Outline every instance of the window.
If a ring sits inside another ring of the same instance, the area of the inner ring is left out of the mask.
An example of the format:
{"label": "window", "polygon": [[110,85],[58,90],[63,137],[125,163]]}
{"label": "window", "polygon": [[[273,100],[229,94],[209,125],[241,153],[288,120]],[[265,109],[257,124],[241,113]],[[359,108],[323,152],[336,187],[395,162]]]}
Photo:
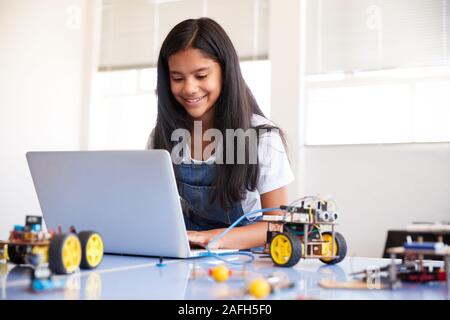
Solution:
{"label": "window", "polygon": [[450,5],[447,0],[377,0],[307,0],[305,55],[306,70],[304,76],[306,92],[305,104],[306,144],[311,145],[342,144],[433,142],[450,141],[450,126],[446,123],[450,116],[450,43],[447,39],[450,28]]}

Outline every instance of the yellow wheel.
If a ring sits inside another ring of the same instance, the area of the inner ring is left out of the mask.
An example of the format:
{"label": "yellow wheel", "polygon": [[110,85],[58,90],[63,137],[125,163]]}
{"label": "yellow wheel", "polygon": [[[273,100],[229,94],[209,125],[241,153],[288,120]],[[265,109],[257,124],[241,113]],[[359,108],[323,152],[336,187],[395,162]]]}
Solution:
{"label": "yellow wheel", "polygon": [[102,238],[99,233],[91,231],[83,231],[78,234],[81,243],[82,251],[82,258],[80,267],[84,269],[92,269],[97,267],[101,262],[103,257],[104,251],[104,247]]}
{"label": "yellow wheel", "polygon": [[29,246],[27,245],[9,244],[7,247],[7,256],[9,261],[17,265],[26,264],[26,260],[27,251],[29,250]]}
{"label": "yellow wheel", "polygon": [[8,273],[8,264],[6,263],[1,262],[0,265],[0,276],[2,276],[2,277],[7,275]]}
{"label": "yellow wheel", "polygon": [[275,235],[272,239],[270,243],[270,254],[273,261],[277,266],[288,267],[295,265],[300,260],[302,253],[302,247],[300,239],[296,236],[289,233],[280,233]]}
{"label": "yellow wheel", "polygon": [[4,259],[3,260],[7,261],[9,260],[8,251],[8,245],[6,244],[3,245],[2,254],[2,258],[1,256],[0,260]]}
{"label": "yellow wheel", "polygon": [[332,233],[328,232],[324,232],[322,235],[322,240],[327,242],[322,245],[322,256],[339,256],[336,258],[320,258],[321,261],[327,264],[335,264],[341,261],[346,257],[347,247],[345,239],[340,233],[336,232],[335,233],[334,246],[334,250],[332,250],[333,243],[332,238]]}
{"label": "yellow wheel", "polygon": [[48,250],[49,250],[48,246],[34,246],[31,252],[36,266],[42,263],[47,262],[48,262]]}
{"label": "yellow wheel", "polygon": [[49,251],[49,266],[52,271],[57,274],[65,274],[72,273],[79,267],[81,260],[81,256],[82,254],[80,241],[76,235],[72,233],[66,234],[56,234],[50,244]]}
{"label": "yellow wheel", "polygon": [[257,299],[263,299],[267,297],[270,293],[271,289],[270,285],[267,280],[260,278],[253,280],[248,287],[247,292],[251,295]]}

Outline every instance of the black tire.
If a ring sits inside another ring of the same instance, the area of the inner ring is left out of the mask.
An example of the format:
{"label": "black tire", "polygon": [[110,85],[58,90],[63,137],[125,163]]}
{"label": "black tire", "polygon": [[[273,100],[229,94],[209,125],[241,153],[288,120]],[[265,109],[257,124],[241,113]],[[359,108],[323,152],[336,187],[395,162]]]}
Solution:
{"label": "black tire", "polygon": [[101,262],[103,257],[103,243],[102,246],[101,252],[98,253],[97,262],[94,264],[90,263],[87,254],[88,254],[87,249],[88,242],[91,238],[91,237],[96,235],[102,239],[100,234],[94,231],[83,231],[78,233],[78,237],[80,241],[82,250],[82,257],[80,265],[80,268],[85,269],[93,269],[97,267]]}
{"label": "black tire", "polygon": [[[302,256],[302,244],[300,239],[295,235],[289,232],[285,232],[283,233],[279,233],[274,236],[271,240],[269,248],[272,260],[276,266],[285,267],[290,267],[296,265],[299,261]],[[288,240],[290,244],[291,248],[291,253],[285,262],[281,262],[280,259],[275,257],[276,253],[272,251],[272,245],[277,238],[282,236],[285,236]]]}
{"label": "black tire", "polygon": [[[71,270],[67,268],[64,264],[63,255],[63,251],[67,241],[71,237],[75,237],[78,242],[80,242],[78,238],[75,234],[71,233],[64,234],[58,234],[54,236],[50,243],[49,250],[49,267],[53,273],[58,274],[67,274],[71,273],[76,270]],[[76,267],[80,267],[79,266],[81,259],[81,244],[79,244],[80,248],[80,258]]]}
{"label": "black tire", "polygon": [[29,250],[28,249],[28,245],[8,244],[7,248],[9,261],[17,265],[26,264],[26,256]]}
{"label": "black tire", "polygon": [[[336,264],[342,261],[345,257],[347,253],[347,246],[346,241],[342,234],[338,233],[340,232],[335,232],[335,244],[337,247],[337,251],[336,255],[339,257],[330,260],[328,259],[320,259],[323,263],[330,264]],[[327,234],[332,235],[332,233],[330,232],[325,232],[321,235]]]}

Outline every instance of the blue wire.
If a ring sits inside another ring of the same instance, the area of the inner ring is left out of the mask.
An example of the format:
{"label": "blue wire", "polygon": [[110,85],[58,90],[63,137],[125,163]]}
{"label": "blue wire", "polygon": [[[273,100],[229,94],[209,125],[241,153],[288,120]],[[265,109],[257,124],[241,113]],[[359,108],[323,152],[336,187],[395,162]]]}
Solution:
{"label": "blue wire", "polygon": [[[253,254],[250,252],[244,252],[240,251],[236,252],[228,252],[219,254],[212,252],[208,251],[209,255],[207,255],[216,259],[232,265],[241,265],[253,262],[255,258]],[[235,262],[222,258],[222,256],[226,256],[228,255],[242,255],[247,256],[250,258],[248,260],[241,262]]]}
{"label": "blue wire", "polygon": [[[216,236],[210,241],[206,247],[207,252],[213,257],[219,260],[232,264],[239,265],[247,263],[251,263],[254,259],[254,254],[247,252],[231,252],[219,254],[211,252],[210,246],[215,242],[222,238],[241,221],[246,218],[256,213],[272,211],[276,210],[280,210],[279,206],[274,208],[269,208],[259,209],[246,213],[240,217],[224,231],[220,234]],[[245,255],[250,257],[250,259],[241,263],[237,262],[232,262],[220,257],[225,255]]]}

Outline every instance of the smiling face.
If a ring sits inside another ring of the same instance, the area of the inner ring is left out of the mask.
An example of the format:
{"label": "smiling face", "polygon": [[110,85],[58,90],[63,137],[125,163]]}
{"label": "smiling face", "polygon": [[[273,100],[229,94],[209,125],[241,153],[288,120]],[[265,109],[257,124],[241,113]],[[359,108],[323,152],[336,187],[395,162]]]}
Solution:
{"label": "smiling face", "polygon": [[211,122],[213,118],[214,110],[214,106],[220,96],[222,85],[222,74],[220,65],[214,60],[206,56],[200,49],[188,48],[170,56],[168,60],[171,90],[175,98],[184,108],[193,119]]}

